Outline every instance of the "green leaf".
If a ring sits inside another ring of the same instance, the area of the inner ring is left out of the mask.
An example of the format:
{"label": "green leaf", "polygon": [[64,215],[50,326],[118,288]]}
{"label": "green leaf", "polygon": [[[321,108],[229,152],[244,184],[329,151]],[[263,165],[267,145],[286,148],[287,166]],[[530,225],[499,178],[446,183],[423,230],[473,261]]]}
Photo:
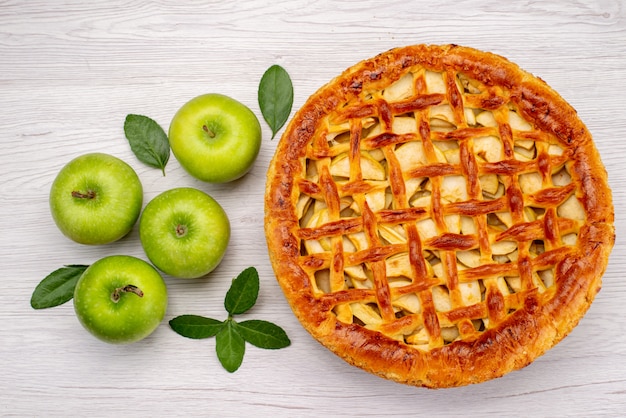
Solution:
{"label": "green leaf", "polygon": [[67,265],[54,271],[44,278],[36,287],[32,295],[30,302],[33,309],[42,309],[49,308],[61,305],[67,302],[73,298],[74,291],[76,284],[81,276],[88,266],[86,265]]}
{"label": "green leaf", "polygon": [[231,286],[226,295],[224,305],[226,310],[232,315],[242,314],[251,308],[256,302],[259,290],[259,278],[257,270],[253,267],[249,267],[240,273],[237,278],[233,280]]}
{"label": "green leaf", "polygon": [[272,130],[272,139],[284,124],[287,120],[290,114],[293,102],[293,86],[289,75],[284,68],[278,65],[273,65],[265,72],[260,81],[258,93],[258,99],[260,108],[264,118]]}
{"label": "green leaf", "polygon": [[243,271],[233,280],[224,300],[224,305],[229,314],[227,319],[223,322],[213,319],[195,315],[184,315],[176,317],[169,322],[172,329],[179,334],[186,337],[199,339],[216,336],[216,353],[220,362],[225,369],[232,373],[238,369],[242,363],[245,352],[245,345],[246,341],[260,348],[275,349],[288,347],[291,343],[284,330],[271,322],[259,320],[252,320],[236,323],[233,319],[233,315],[244,313],[252,307],[257,301],[259,289],[259,276],[255,267],[249,267]]}
{"label": "green leaf", "polygon": [[140,161],[149,166],[160,169],[165,176],[165,167],[169,159],[170,153],[170,148],[168,138],[165,132],[158,123],[148,117],[140,115],[128,114],[125,120],[124,127],[125,134],[130,144],[131,149],[135,155]]}
{"label": "green leaf", "polygon": [[215,336],[224,326],[224,322],[220,321],[214,319],[196,315],[181,315],[169,321],[169,324],[172,329],[179,334],[185,337],[195,339],[202,339]]}
{"label": "green leaf", "polygon": [[245,340],[237,333],[232,320],[227,320],[225,325],[216,336],[216,351],[218,359],[224,368],[229,372],[233,373],[239,368],[242,363],[245,352]]}
{"label": "green leaf", "polygon": [[248,320],[236,324],[236,329],[240,335],[244,338],[244,340],[260,348],[267,349],[278,349],[286,347],[291,343],[285,331],[279,326],[267,321],[259,320]]}

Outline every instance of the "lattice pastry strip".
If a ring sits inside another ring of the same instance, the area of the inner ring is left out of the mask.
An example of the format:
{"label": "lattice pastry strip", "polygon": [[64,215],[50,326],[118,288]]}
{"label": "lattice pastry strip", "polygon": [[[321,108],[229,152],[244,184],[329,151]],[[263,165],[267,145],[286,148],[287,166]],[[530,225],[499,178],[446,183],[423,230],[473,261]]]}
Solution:
{"label": "lattice pastry strip", "polygon": [[[287,128],[268,173],[266,200],[266,227],[270,256],[279,281],[300,322],[322,343],[354,365],[401,382],[432,387],[452,386],[485,380],[523,366],[561,339],[582,315],[596,292],[613,241],[612,208],[606,175],[589,135],[571,108],[547,86],[504,59],[467,48],[418,46],[395,50],[356,65],[311,97]],[[460,366],[473,358],[472,374]],[[591,256],[595,267],[584,263]],[[578,302],[563,307],[564,300]]]}

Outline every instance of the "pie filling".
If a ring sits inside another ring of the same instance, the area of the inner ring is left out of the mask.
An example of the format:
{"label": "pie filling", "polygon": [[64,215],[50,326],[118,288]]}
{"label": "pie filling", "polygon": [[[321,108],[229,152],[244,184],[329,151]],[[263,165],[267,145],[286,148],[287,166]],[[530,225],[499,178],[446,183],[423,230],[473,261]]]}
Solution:
{"label": "pie filling", "polygon": [[526,294],[539,292],[549,299],[555,291],[555,265],[575,249],[579,231],[586,221],[585,211],[577,197],[570,164],[571,152],[554,136],[527,120],[511,99],[511,92],[500,86],[488,86],[453,69],[437,72],[417,66],[385,89],[363,92],[356,103],[347,102],[323,117],[301,160],[301,175],[294,180],[296,215],[299,220],[300,264],[309,277],[315,297],[328,303],[339,322],[346,324],[358,324],[426,352],[459,340],[470,340],[495,327],[523,306]]}

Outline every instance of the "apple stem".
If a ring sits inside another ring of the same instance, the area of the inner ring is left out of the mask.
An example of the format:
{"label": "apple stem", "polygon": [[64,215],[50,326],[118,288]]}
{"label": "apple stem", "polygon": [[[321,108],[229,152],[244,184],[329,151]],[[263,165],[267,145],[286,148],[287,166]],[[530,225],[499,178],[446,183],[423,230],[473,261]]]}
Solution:
{"label": "apple stem", "polygon": [[116,303],[120,300],[122,291],[123,292],[130,293],[133,293],[140,297],[143,297],[143,293],[138,287],[131,284],[130,284],[123,287],[116,288],[112,294],[111,295],[111,300]]}
{"label": "apple stem", "polygon": [[178,224],[176,228],[176,235],[179,237],[181,237],[185,235],[187,231],[187,229],[184,225]]}
{"label": "apple stem", "polygon": [[75,198],[86,199],[92,199],[96,197],[96,193],[92,190],[89,190],[85,193],[78,191],[72,191],[71,195]]}
{"label": "apple stem", "polygon": [[203,125],[203,130],[208,134],[210,138],[214,138],[216,136],[215,134],[207,125]]}

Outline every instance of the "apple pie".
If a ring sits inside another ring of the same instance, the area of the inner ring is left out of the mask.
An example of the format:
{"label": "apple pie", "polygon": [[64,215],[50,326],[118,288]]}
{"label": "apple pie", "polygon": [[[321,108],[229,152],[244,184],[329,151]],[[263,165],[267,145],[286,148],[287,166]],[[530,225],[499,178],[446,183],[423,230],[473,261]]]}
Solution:
{"label": "apple pie", "polygon": [[265,198],[265,230],[271,263],[283,292],[298,320],[315,339],[347,362],[379,376],[410,385],[439,388],[482,382],[524,367],[564,338],[579,322],[599,290],[614,241],[614,214],[607,174],[591,136],[573,108],[548,85],[499,55],[455,45],[417,45],[394,49],[352,66],[312,95],[286,127],[268,171]]}

